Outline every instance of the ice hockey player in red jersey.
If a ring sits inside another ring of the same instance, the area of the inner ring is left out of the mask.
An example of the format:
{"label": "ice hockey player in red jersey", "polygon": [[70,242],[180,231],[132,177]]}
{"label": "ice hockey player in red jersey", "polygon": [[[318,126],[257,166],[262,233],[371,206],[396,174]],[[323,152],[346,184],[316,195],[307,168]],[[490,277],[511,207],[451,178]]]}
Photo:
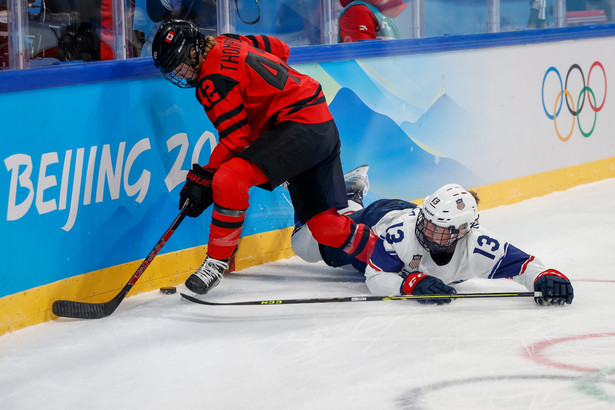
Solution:
{"label": "ice hockey player in red jersey", "polygon": [[249,189],[255,185],[270,191],[286,181],[297,218],[306,224],[319,242],[366,261],[376,239],[370,228],[337,213],[337,209],[347,207],[347,202],[340,156],[340,141],[338,131],[319,83],[312,78],[296,71],[286,64],[290,51],[288,45],[276,38],[264,35],[246,36],[227,34],[216,37],[204,36],[189,22],[168,19],[159,28],[153,42],[152,51],[154,62],[167,80],[182,88],[196,88],[196,99],[202,104],[209,119],[218,131],[219,141],[205,166],[194,164],[180,193],[180,208],[189,198],[193,206],[187,215],[196,217],[213,203],[207,258],[199,269],[186,280],[186,287],[195,293],[204,294],[219,283],[237,246],[249,201]]}
{"label": "ice hockey player in red jersey", "polygon": [[343,8],[338,19],[339,29],[338,42],[355,42],[363,40],[384,39],[396,39],[400,38],[399,30],[396,19],[399,15],[407,6],[403,0],[340,0],[340,3]]}

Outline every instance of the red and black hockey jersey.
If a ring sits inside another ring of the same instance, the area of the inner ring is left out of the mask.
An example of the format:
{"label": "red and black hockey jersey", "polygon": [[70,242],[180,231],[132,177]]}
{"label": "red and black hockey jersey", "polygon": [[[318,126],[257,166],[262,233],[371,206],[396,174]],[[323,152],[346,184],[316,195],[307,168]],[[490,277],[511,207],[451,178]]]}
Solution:
{"label": "red and black hockey jersey", "polygon": [[294,121],[306,124],[317,124],[332,120],[321,86],[316,80],[293,69],[286,64],[290,50],[289,46],[277,38],[263,35],[253,36],[226,35],[215,37],[216,44],[209,52],[204,62],[195,96],[204,107],[208,117],[219,133],[219,143],[211,156],[207,168],[214,170],[222,163],[235,156],[257,138],[276,124],[285,121]]}

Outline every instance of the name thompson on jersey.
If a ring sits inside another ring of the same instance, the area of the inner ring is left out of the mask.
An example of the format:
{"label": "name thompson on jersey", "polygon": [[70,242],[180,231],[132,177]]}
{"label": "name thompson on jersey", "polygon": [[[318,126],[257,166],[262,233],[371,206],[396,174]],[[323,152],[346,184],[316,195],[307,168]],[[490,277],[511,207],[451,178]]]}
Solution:
{"label": "name thompson on jersey", "polygon": [[[364,208],[349,200],[350,208],[360,209],[349,214],[354,221],[368,225],[379,238],[366,265],[343,254],[337,250],[319,244],[310,238],[309,231],[305,226],[297,226],[293,235],[292,246],[297,255],[310,262],[324,260],[328,265],[337,267],[351,265],[357,270],[365,274],[366,284],[373,295],[417,295],[456,294],[455,289],[451,285],[476,277],[491,279],[509,278],[525,286],[528,290],[541,291],[543,296],[535,299],[537,304],[544,305],[571,303],[574,297],[573,288],[568,278],[560,272],[546,266],[535,257],[506,242],[481,226],[478,221],[478,194],[455,184],[449,184],[440,188],[425,199],[423,206],[396,199],[381,199]],[[449,303],[451,299],[420,300],[421,303]],[[353,197],[354,192],[348,192],[348,198]]]}

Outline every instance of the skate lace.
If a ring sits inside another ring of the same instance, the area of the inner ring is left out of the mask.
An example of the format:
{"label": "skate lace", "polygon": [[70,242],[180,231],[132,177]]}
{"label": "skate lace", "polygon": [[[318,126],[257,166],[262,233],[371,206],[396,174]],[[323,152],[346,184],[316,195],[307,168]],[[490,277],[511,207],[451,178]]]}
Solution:
{"label": "skate lace", "polygon": [[195,274],[197,276],[208,286],[212,283],[222,278],[224,271],[228,269],[228,263],[224,262],[224,261],[211,258],[207,258]]}

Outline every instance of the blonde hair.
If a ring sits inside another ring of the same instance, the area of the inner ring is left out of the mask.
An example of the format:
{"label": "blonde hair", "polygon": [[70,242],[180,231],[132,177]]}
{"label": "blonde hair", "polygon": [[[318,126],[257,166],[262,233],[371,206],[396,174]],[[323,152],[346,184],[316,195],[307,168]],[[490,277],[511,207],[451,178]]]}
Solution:
{"label": "blonde hair", "polygon": [[477,191],[471,190],[468,189],[467,191],[473,196],[475,200],[477,205],[479,204],[480,200],[479,196]]}
{"label": "blonde hair", "polygon": [[202,68],[204,61],[208,54],[211,50],[216,44],[215,40],[213,36],[206,36],[205,39],[205,44],[204,49],[200,56],[199,57],[199,62],[195,68],[199,72]]}
{"label": "blonde hair", "polygon": [[213,36],[206,36],[206,42],[205,47],[203,53],[202,53],[205,58],[209,52],[214,46],[216,44],[215,40]]}

